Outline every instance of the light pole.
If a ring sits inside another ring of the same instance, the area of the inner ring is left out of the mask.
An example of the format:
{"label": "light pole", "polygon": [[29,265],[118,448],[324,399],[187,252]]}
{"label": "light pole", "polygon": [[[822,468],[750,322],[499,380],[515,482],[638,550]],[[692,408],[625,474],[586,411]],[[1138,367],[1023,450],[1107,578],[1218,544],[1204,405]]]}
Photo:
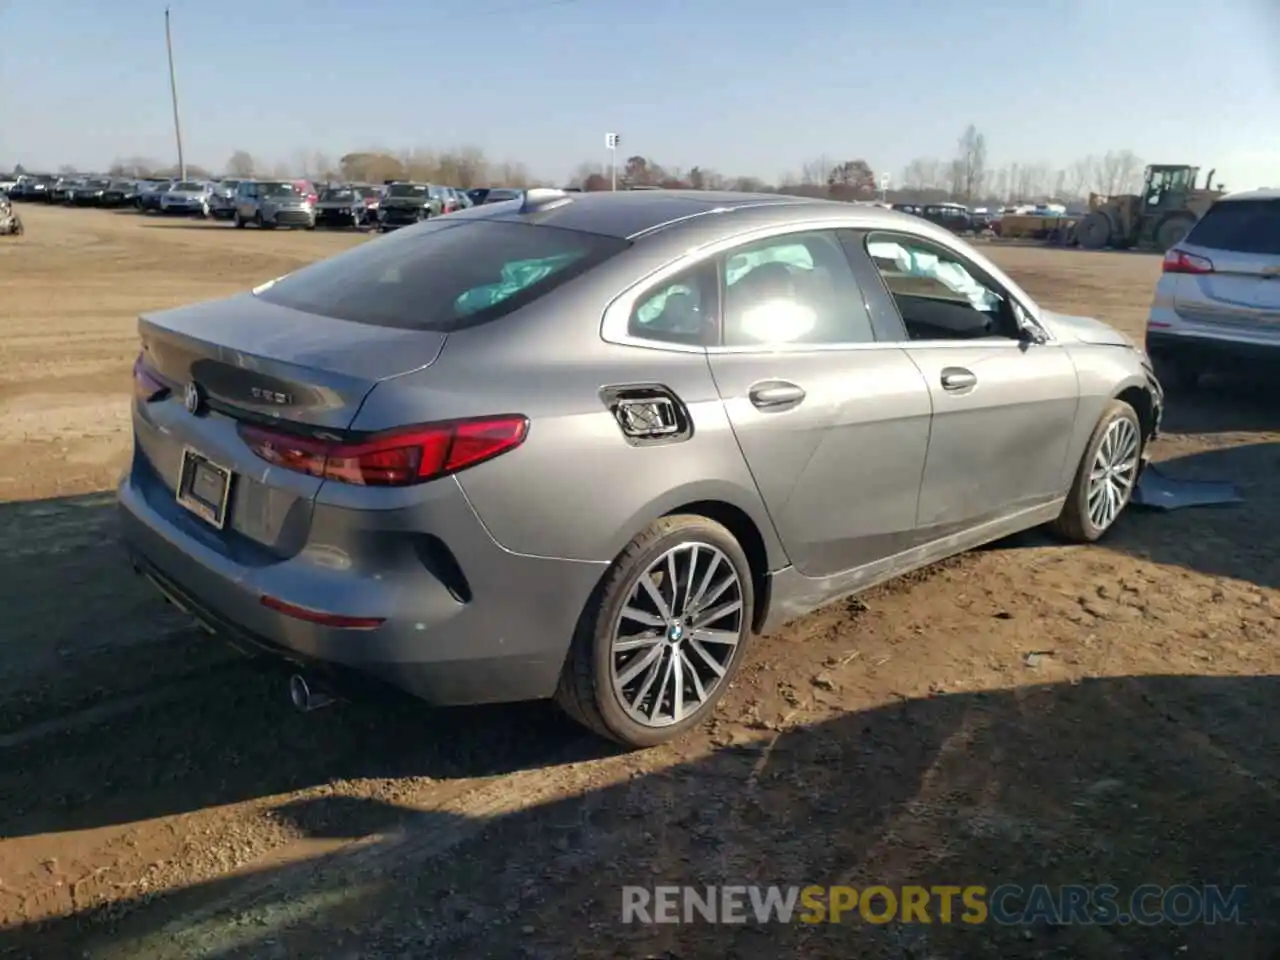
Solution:
{"label": "light pole", "polygon": [[616,162],[617,148],[620,142],[620,136],[616,133],[606,133],[606,148],[609,153],[611,191],[616,191],[617,187],[617,175]]}
{"label": "light pole", "polygon": [[179,176],[181,180],[186,181],[186,168],[183,151],[176,80],[170,29],[170,9],[165,7],[165,32],[172,100],[174,124],[178,158]]}

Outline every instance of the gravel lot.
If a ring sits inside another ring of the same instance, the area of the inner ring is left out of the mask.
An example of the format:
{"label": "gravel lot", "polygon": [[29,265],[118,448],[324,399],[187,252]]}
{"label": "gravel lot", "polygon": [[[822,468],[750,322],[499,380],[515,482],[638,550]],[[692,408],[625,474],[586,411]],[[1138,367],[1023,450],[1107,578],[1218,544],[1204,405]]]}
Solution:
{"label": "gravel lot", "polygon": [[[128,455],[129,374],[138,312],[238,291],[360,241],[355,235],[249,231],[121,213],[22,207],[27,235],[0,242],[0,957],[66,958],[733,957],[1237,957],[1277,957],[1277,795],[1280,779],[1276,638],[1280,633],[1280,387],[1212,382],[1200,395],[1173,398],[1156,457],[1181,476],[1233,479],[1246,494],[1243,506],[1172,513],[1130,512],[1102,545],[1064,548],[1035,533],[1001,543],[808,617],[761,641],[716,719],[680,743],[639,754],[615,755],[542,704],[432,712],[409,702],[353,703],[301,717],[289,707],[281,674],[231,654],[163,605],[124,565],[115,547],[111,489]],[[1078,926],[910,925],[639,926],[619,923],[622,884],[1103,884],[1250,884],[1243,925]],[[992,246],[995,258],[1049,307],[1100,316],[1139,336],[1160,261],[1152,256]]]}

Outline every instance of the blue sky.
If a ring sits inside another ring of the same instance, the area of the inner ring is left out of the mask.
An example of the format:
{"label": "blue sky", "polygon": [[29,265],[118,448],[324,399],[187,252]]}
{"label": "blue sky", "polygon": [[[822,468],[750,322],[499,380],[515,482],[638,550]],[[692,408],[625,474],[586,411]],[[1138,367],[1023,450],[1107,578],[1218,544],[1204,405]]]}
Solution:
{"label": "blue sky", "polygon": [[[171,0],[187,161],[219,168],[238,147],[268,162],[288,160],[300,149],[336,156],[353,149],[480,146],[494,159],[522,160],[539,176],[564,178],[583,161],[602,161],[604,133],[618,131],[626,154],[639,152],[670,166],[702,166],[772,179],[811,158],[861,158],[896,177],[913,156],[951,156],[963,126],[972,121],[987,135],[990,164],[1039,162],[1064,165],[1084,154],[1129,148],[1149,162],[1191,162],[1217,169],[1230,188],[1280,184],[1280,2],[1274,0],[929,0],[440,0]],[[175,157],[163,34],[163,0],[0,0],[0,165],[104,167],[119,156]]]}

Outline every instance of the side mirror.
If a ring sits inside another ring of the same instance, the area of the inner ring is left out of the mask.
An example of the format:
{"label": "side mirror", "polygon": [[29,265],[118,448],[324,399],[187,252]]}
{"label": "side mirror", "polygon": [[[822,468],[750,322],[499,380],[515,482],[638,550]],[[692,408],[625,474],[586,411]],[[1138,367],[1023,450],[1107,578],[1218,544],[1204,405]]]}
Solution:
{"label": "side mirror", "polygon": [[1018,338],[1022,343],[1039,345],[1047,342],[1047,337],[1043,330],[1036,324],[1020,305],[1013,303],[1012,308],[1018,331]]}

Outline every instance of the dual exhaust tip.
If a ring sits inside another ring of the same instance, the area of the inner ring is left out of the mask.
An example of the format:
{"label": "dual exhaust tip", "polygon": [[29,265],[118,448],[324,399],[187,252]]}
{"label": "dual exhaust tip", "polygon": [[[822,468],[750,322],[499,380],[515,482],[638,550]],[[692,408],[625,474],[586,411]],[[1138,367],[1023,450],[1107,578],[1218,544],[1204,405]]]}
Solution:
{"label": "dual exhaust tip", "polygon": [[314,678],[310,679],[300,674],[294,674],[289,679],[288,685],[289,697],[292,704],[299,712],[307,713],[334,704],[340,698],[332,690],[321,687]]}

